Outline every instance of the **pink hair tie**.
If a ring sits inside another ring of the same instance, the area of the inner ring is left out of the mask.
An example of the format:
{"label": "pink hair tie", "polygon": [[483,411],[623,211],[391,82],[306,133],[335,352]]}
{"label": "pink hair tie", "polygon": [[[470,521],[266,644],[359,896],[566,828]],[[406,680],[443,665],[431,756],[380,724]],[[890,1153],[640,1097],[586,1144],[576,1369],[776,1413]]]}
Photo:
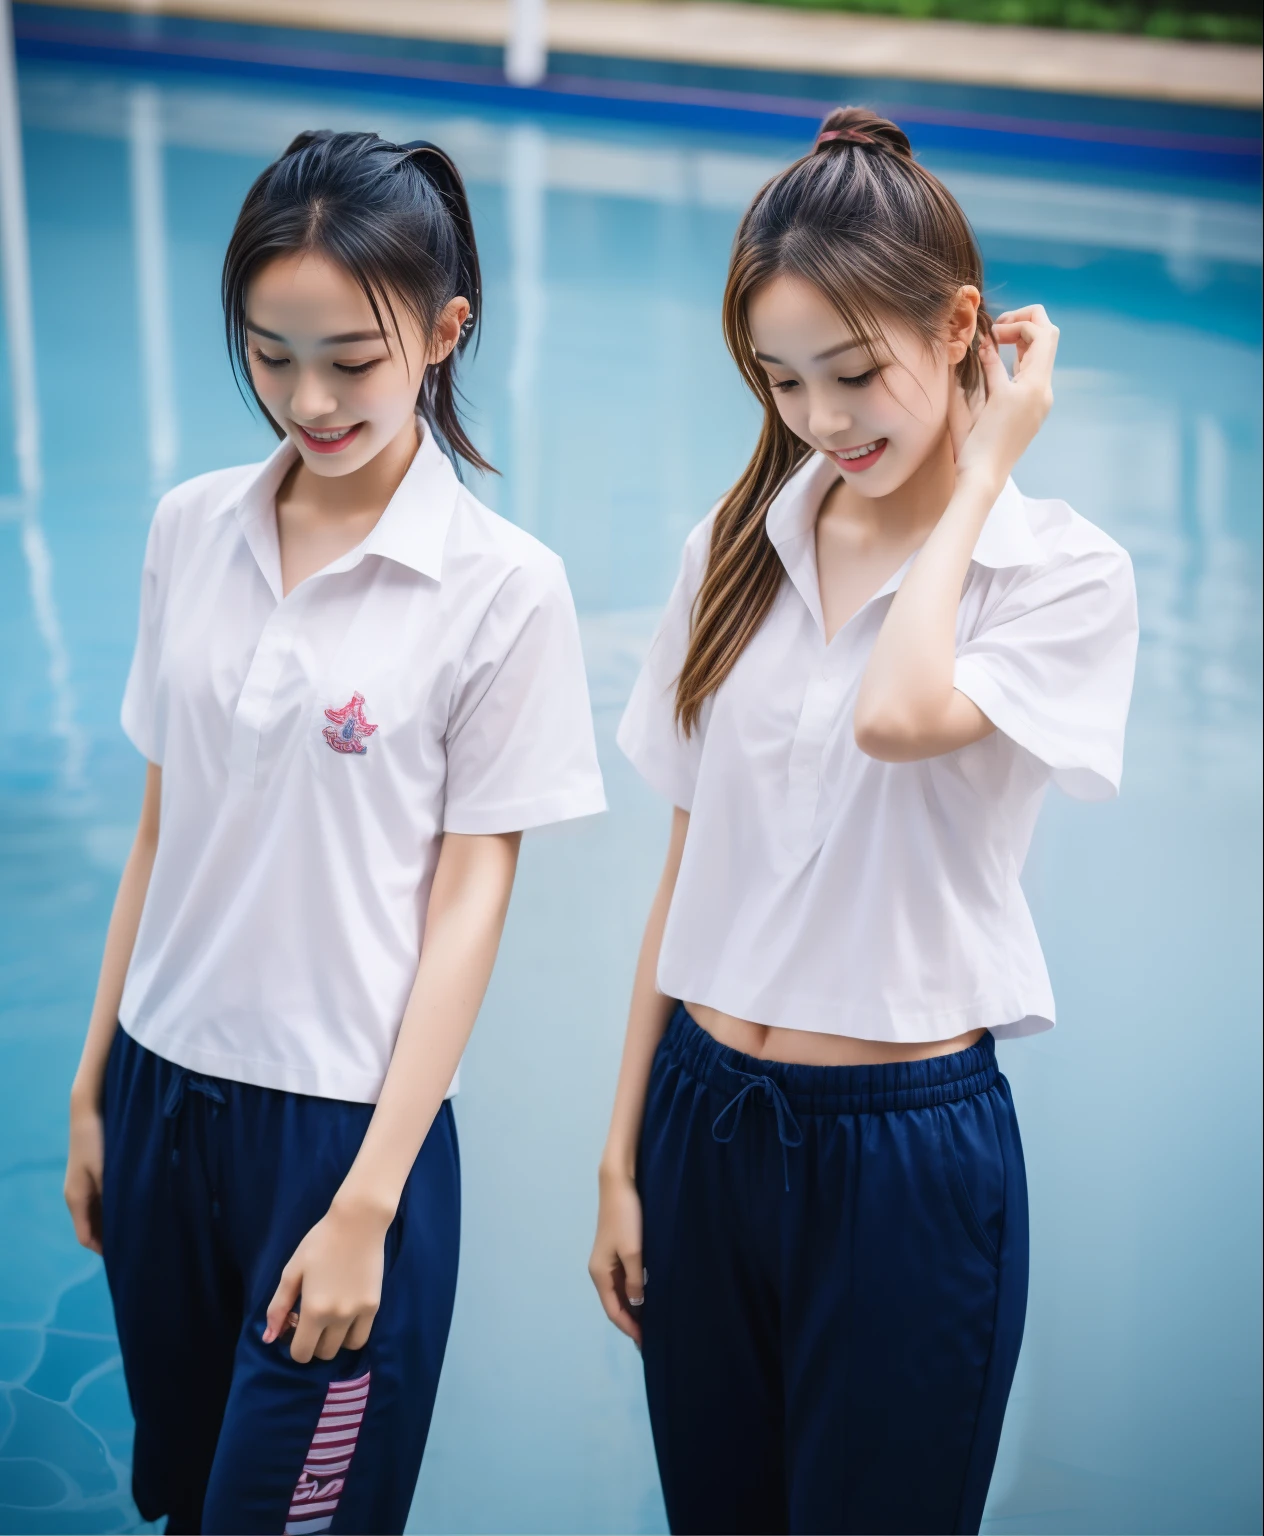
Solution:
{"label": "pink hair tie", "polygon": [[844,128],[822,132],[818,135],[814,148],[814,153],[823,143],[834,140],[839,140],[858,145],[871,145],[875,142],[873,138],[854,128]]}

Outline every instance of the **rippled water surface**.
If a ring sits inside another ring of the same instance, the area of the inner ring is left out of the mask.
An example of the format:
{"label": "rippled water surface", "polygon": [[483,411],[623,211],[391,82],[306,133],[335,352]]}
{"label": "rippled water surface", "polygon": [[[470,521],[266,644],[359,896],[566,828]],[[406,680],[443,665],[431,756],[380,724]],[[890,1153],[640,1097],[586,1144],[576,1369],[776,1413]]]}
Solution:
{"label": "rippled water surface", "polygon": [[[21,75],[31,268],[33,359],[0,385],[0,1532],[81,1532],[137,1529],[127,1489],[130,1422],[100,1263],[75,1246],[60,1198],[66,1091],[87,1017],[108,911],[138,807],[143,767],[117,726],[147,523],[157,491],[201,470],[262,457],[272,440],[238,398],[224,361],[216,293],[222,248],[245,187],[300,127],[357,126],[445,143],[468,174],[488,280],[484,344],[467,382],[480,446],[506,473],[480,494],[564,555],[581,616],[612,811],[606,818],[529,838],[500,963],[462,1077],[465,1239],[454,1330],[411,1524],[416,1531],[660,1531],[664,1526],[635,1352],[603,1321],[585,1273],[601,1144],[636,946],[665,838],[666,814],[612,749],[613,728],[688,531],[745,460],[756,420],[718,337],[718,307],[728,244],[741,206],[796,144],[429,108],[423,103],[37,66]],[[1049,800],[1026,875],[1061,1005],[1057,1032],[1000,1048],[1023,1118],[1033,1205],[1034,1265],[1028,1333],[985,1527],[990,1532],[1244,1532],[1259,1528],[1259,1217],[1260,227],[1258,201],[1230,190],[963,159],[935,162],[976,221],[999,306],[1043,299],[1063,326],[1056,412],[1016,476],[1028,493],[1061,495],[1127,545],[1136,563],[1144,627],[1123,797],[1107,807]]]}

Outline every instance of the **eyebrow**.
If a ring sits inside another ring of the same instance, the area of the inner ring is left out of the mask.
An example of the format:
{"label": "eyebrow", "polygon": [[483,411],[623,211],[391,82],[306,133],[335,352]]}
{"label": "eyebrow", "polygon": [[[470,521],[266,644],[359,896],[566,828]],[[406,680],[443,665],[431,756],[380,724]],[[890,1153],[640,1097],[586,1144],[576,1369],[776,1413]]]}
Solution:
{"label": "eyebrow", "polygon": [[[337,345],[380,340],[386,340],[381,331],[362,331],[341,334],[323,338],[319,345]],[[284,343],[286,338],[246,320],[246,328],[257,335],[273,341]]]}
{"label": "eyebrow", "polygon": [[[819,362],[827,360],[845,351],[858,350],[863,350],[867,344],[864,340],[856,340],[848,339],[814,356],[810,361]],[[779,366],[788,366],[782,360],[756,351],[755,356],[759,361]]]}

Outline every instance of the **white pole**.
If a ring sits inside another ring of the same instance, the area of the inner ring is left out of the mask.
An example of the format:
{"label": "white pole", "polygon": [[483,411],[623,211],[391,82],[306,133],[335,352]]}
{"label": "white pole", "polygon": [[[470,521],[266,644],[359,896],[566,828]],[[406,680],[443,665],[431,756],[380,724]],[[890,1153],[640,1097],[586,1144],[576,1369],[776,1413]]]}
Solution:
{"label": "white pole", "polygon": [[22,493],[33,496],[40,488],[39,423],[31,301],[30,268],[20,117],[10,0],[0,0],[0,260],[3,266],[5,317],[13,402],[15,451]]}
{"label": "white pole", "polygon": [[505,49],[505,74],[513,84],[521,86],[535,86],[544,78],[547,66],[547,0],[510,0],[511,9],[509,38]]}
{"label": "white pole", "polygon": [[141,360],[147,411],[151,489],[157,492],[168,488],[176,462],[178,447],[173,375],[161,126],[159,94],[151,84],[133,87],[130,103],[130,150],[132,214]]}
{"label": "white pole", "polygon": [[546,141],[537,124],[526,121],[509,129],[506,180],[515,324],[514,346],[508,377],[511,419],[511,509],[517,524],[529,531],[537,531],[539,512],[540,463],[538,395],[541,346],[545,329],[547,300],[544,277],[545,233]]}

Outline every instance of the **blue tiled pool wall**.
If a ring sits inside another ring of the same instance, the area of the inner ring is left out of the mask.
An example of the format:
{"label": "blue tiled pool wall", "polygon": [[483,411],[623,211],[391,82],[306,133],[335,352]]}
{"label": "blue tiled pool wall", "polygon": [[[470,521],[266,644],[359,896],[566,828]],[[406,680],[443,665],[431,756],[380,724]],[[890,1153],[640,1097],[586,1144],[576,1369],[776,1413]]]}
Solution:
{"label": "blue tiled pool wall", "polygon": [[[468,1057],[459,1107],[466,1199],[461,1296],[411,1530],[663,1530],[635,1355],[600,1316],[584,1273],[597,1158],[615,1072],[628,979],[664,836],[664,812],[612,749],[612,730],[689,528],[744,462],[756,418],[718,338],[718,302],[732,226],[748,193],[802,141],[498,112],[483,106],[30,62],[22,75],[44,492],[21,503],[10,437],[0,440],[0,680],[7,706],[0,775],[0,1531],[130,1530],[127,1410],[99,1264],[75,1245],[60,1200],[66,1101],[114,887],[135,817],[141,769],[116,720],[133,633],[139,564],[159,477],[141,364],[136,163],[155,124],[162,169],[176,449],[167,479],[262,455],[273,441],[234,392],[225,363],[216,288],[223,244],[245,186],[299,126],[362,126],[448,144],[468,175],[487,276],[485,341],[467,380],[477,442],[506,473],[479,492],[563,553],[578,602],[612,814],[527,843],[500,963]],[[1050,801],[1025,876],[1060,998],[1059,1031],[1001,1054],[1020,1106],[1036,1214],[1029,1331],[985,1528],[991,1532],[1258,1530],[1258,1015],[1260,336],[1258,207],[1231,187],[956,156],[933,158],[979,227],[995,302],[1048,301],[1064,329],[1054,416],[1018,475],[1031,494],[1062,494],[1127,544],[1137,565],[1144,633],[1123,800],[1097,809]],[[0,371],[0,420],[12,409],[8,369]]]}
{"label": "blue tiled pool wall", "polygon": [[555,113],[594,114],[747,133],[809,132],[826,110],[841,101],[863,102],[902,122],[919,149],[978,152],[1094,167],[1126,168],[1158,176],[1196,174],[1253,186],[1260,180],[1261,113],[1246,109],[920,81],[746,68],[556,52],[550,55],[548,79],[541,88],[524,91],[504,82],[501,49],[482,45],[151,15],[67,9],[27,3],[13,7],[19,51],[28,57],[65,58],[247,76],[306,77],[321,83],[375,83],[395,92],[404,84],[433,97]]}

